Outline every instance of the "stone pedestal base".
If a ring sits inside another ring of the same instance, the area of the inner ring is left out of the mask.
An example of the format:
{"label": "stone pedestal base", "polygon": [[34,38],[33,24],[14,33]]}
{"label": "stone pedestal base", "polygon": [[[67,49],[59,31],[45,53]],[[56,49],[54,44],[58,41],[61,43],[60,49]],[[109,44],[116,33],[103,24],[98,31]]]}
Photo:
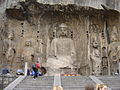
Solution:
{"label": "stone pedestal base", "polygon": [[62,74],[60,75],[65,74],[78,74],[77,69],[76,68],[70,69],[72,68],[65,68],[55,69],[47,68],[47,73],[48,71],[47,76],[53,76],[58,74]]}

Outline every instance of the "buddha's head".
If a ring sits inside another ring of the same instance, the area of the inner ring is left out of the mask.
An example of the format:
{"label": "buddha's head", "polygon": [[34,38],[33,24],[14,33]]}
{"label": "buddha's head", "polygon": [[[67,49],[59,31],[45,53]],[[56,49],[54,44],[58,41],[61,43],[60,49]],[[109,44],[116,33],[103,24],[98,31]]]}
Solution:
{"label": "buddha's head", "polygon": [[32,44],[32,42],[30,40],[26,40],[25,42],[25,46],[31,46]]}
{"label": "buddha's head", "polygon": [[67,36],[67,32],[68,26],[64,23],[63,23],[59,25],[60,35],[61,36]]}

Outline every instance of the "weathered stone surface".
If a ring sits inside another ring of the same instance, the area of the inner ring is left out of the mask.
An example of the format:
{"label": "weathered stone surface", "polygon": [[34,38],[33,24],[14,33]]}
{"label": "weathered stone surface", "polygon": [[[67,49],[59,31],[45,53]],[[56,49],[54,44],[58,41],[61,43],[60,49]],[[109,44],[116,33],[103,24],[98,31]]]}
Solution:
{"label": "weathered stone surface", "polygon": [[[86,0],[78,0],[80,1],[74,0],[75,1],[69,0],[60,0],[59,3],[63,4],[53,4],[58,3],[54,0],[43,2],[42,0],[38,2],[31,0],[27,0],[25,1],[23,0],[19,3],[15,3],[18,1],[13,1],[9,2],[5,1],[1,4],[2,9],[0,18],[0,32],[2,33],[0,36],[0,43],[1,47],[0,52],[2,65],[7,63],[7,67],[11,65],[11,69],[15,70],[24,66],[24,62],[28,61],[30,65],[39,58],[42,64],[46,67],[46,62],[47,63],[49,59],[49,55],[52,55],[51,58],[53,61],[48,62],[55,63],[57,59],[53,59],[54,55],[53,52],[56,52],[56,58],[58,58],[59,62],[63,59],[66,59],[62,62],[67,61],[71,63],[69,65],[65,64],[71,69],[74,64],[76,65],[74,69],[76,69],[77,73],[84,75],[94,74],[98,75],[99,74],[109,74],[117,71],[118,67],[112,62],[119,62],[119,46],[119,42],[120,34],[119,36],[120,30],[119,32],[120,26],[119,13],[119,6],[115,3],[119,3],[119,1],[115,0],[116,2],[112,1],[114,5],[106,0],[91,0],[91,2]],[[67,30],[66,34],[67,38],[65,39],[59,37],[62,32],[59,26],[63,23],[67,25],[66,31]],[[14,32],[14,40],[9,38],[9,32]],[[57,50],[51,47],[55,46],[52,44],[58,44],[56,46]],[[8,61],[15,62],[10,64],[6,62]],[[31,43],[30,45],[26,45],[27,41]],[[33,61],[31,56],[35,56]],[[73,45],[71,49],[69,45]],[[9,42],[14,42],[14,45]],[[44,4],[47,3],[52,3],[52,4]],[[67,4],[71,2],[73,4]],[[101,4],[103,4],[103,10]],[[118,11],[112,10],[117,9]],[[55,42],[56,38],[58,40]],[[61,63],[56,63],[60,65]],[[115,44],[116,46],[112,45]],[[12,52],[11,50],[12,47]],[[114,49],[116,50],[111,50]]]}

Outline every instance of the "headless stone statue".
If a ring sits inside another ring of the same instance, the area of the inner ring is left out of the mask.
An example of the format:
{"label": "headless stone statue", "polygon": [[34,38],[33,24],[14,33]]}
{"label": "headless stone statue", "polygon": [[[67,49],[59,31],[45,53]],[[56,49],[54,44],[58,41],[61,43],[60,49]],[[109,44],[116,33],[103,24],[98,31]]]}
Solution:
{"label": "headless stone statue", "polygon": [[72,40],[69,38],[67,38],[67,31],[66,33],[67,26],[65,24],[61,24],[59,27],[61,32],[59,38],[56,38],[52,40],[51,44],[51,48],[47,62],[47,66],[51,68],[54,72],[52,73],[57,73],[55,72],[59,71],[60,68],[67,68],[65,67],[69,68],[73,68],[74,67],[73,64],[76,58],[76,55],[74,47],[73,40]]}
{"label": "headless stone statue", "polygon": [[101,72],[101,63],[100,54],[98,48],[98,44],[96,40],[94,41],[93,42],[93,50],[91,54],[91,57],[93,65],[93,70],[95,74],[95,75],[99,75]]}

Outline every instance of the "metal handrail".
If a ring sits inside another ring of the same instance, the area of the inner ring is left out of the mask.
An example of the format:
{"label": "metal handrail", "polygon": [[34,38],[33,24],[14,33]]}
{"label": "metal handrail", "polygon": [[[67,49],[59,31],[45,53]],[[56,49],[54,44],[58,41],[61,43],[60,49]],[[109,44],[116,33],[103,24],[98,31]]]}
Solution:
{"label": "metal handrail", "polygon": [[27,62],[25,62],[25,71],[24,76],[20,76],[15,80],[7,86],[4,90],[12,90],[21,82],[26,78],[27,74]]}
{"label": "metal handrail", "polygon": [[[95,76],[88,76],[97,84],[95,85],[102,84],[106,84],[104,83]],[[109,86],[108,89],[108,90],[112,90]]]}

